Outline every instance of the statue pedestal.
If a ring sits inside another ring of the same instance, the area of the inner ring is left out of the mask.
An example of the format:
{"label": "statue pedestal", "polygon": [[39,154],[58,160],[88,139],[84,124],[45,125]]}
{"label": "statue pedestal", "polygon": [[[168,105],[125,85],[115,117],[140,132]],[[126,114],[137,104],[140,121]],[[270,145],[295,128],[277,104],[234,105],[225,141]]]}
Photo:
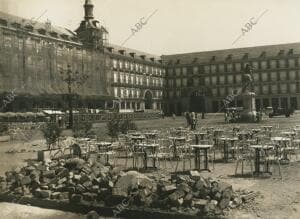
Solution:
{"label": "statue pedestal", "polygon": [[255,93],[253,92],[245,92],[240,95],[240,97],[243,103],[243,110],[240,115],[241,115],[241,121],[244,122],[256,122],[256,117],[257,111],[256,113],[255,97]]}

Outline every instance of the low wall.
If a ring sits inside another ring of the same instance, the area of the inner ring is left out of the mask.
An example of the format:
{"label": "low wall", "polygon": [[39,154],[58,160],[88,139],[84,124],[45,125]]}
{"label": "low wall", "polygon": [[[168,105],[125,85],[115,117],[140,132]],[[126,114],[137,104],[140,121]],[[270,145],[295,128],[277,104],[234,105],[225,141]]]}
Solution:
{"label": "low wall", "polygon": [[[112,217],[114,216],[113,212],[117,210],[116,208],[112,207],[107,207],[99,204],[95,204],[86,202],[86,203],[83,202],[79,204],[70,203],[65,201],[52,200],[48,199],[40,199],[32,197],[20,196],[13,195],[2,193],[0,196],[0,202],[11,202],[19,204],[28,205],[28,204],[34,206],[43,208],[52,209],[82,214],[86,214],[91,211],[95,211],[101,216],[108,217]],[[174,212],[168,212],[159,210],[140,207],[131,208],[125,209],[118,214],[117,217],[132,219],[141,219],[139,218],[148,219],[200,219],[220,219],[226,217],[216,216],[192,215],[191,214]]]}

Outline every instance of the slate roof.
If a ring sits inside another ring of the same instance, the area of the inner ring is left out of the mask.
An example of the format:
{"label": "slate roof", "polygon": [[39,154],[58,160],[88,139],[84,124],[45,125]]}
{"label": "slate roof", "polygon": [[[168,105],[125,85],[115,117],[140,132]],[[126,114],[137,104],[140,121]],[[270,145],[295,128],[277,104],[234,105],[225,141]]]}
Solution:
{"label": "slate roof", "polygon": [[188,53],[181,54],[167,55],[162,56],[164,63],[168,64],[168,63],[184,65],[187,64],[191,64],[192,62],[196,62],[200,64],[209,63],[213,61],[216,62],[222,62],[230,60],[254,59],[258,58],[262,58],[263,56],[268,57],[279,57],[282,55],[286,56],[287,55],[300,54],[300,42],[296,43],[280,44],[274,45],[270,45],[251,47],[240,48],[219,50]]}
{"label": "slate roof", "polygon": [[[50,37],[54,37],[51,35],[51,31],[57,33],[57,37],[56,38],[63,40],[74,42],[78,42],[77,39],[76,33],[66,28],[58,26],[51,24],[51,26],[47,26],[46,22],[40,22],[33,19],[28,19],[9,14],[4,12],[0,11],[0,23],[4,21],[5,22],[6,20],[7,24],[7,27],[14,28],[15,28],[14,24],[19,24],[21,29],[25,29],[27,25],[31,25],[33,28],[33,33],[46,36]],[[45,35],[44,34],[40,34],[38,30],[43,29],[45,30]]]}

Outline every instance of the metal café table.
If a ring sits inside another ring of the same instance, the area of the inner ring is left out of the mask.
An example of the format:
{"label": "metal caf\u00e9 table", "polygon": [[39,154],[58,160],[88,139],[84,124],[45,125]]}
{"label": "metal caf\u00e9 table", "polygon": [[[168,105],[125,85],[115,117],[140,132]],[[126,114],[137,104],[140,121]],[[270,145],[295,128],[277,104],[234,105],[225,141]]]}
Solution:
{"label": "metal caf\u00e9 table", "polygon": [[224,159],[225,162],[228,162],[229,158],[229,146],[227,142],[230,142],[231,143],[231,147],[234,148],[234,142],[239,140],[238,139],[237,137],[229,138],[231,137],[222,137],[218,139],[222,141],[223,141],[223,145]]}
{"label": "metal caf\u00e9 table", "polygon": [[[213,146],[214,145],[206,144],[202,144],[198,145],[192,145],[190,146],[194,149],[195,155],[195,169],[199,170],[206,170],[210,172],[210,169],[208,167],[208,149],[212,148]],[[201,151],[203,151],[204,161],[204,167],[205,168],[201,169]]]}
{"label": "metal caf\u00e9 table", "polygon": [[273,126],[262,126],[262,128],[266,131],[272,131]]}
{"label": "metal caf\u00e9 table", "polygon": [[294,138],[296,136],[296,132],[292,131],[285,131],[280,133],[283,135],[285,135],[285,136]]}
{"label": "metal caf\u00e9 table", "polygon": [[144,134],[146,138],[146,139],[151,140],[155,140],[158,135],[158,132],[145,132]]}
{"label": "metal caf\u00e9 table", "polygon": [[252,136],[250,132],[246,131],[240,131],[242,132],[238,132],[237,135],[240,140],[245,140],[251,138],[251,136]]}
{"label": "metal caf\u00e9 table", "polygon": [[[271,137],[271,141],[272,141],[276,142],[279,146],[283,144],[283,147],[278,148],[277,150],[282,149],[283,153],[283,158],[280,160],[285,161],[289,161],[288,157],[286,156],[288,156],[287,152],[286,148],[287,150],[287,143],[290,142],[291,142],[291,138],[283,137]],[[277,152],[278,154],[278,151]]]}
{"label": "metal caf\u00e9 table", "polygon": [[101,151],[102,147],[103,149],[104,147],[106,152],[104,153],[106,157],[105,162],[106,160],[106,164],[109,164],[109,148],[112,144],[111,142],[107,142],[101,141],[103,142],[97,142],[96,144],[97,146],[99,151]]}
{"label": "metal caf\u00e9 table", "polygon": [[[269,150],[274,148],[274,146],[268,145],[251,145],[250,147],[254,149],[255,149],[255,168],[254,175],[259,175],[263,173],[260,169],[260,165],[261,155],[260,151],[264,150],[265,155],[267,155],[268,151]],[[269,162],[267,162],[266,165],[266,169],[265,173],[270,173],[271,174],[269,167]]]}
{"label": "metal caf\u00e9 table", "polygon": [[134,135],[130,136],[131,140],[135,143],[140,143],[146,139],[147,138],[143,135]]}
{"label": "metal caf\u00e9 table", "polygon": [[180,136],[178,137],[169,137],[170,141],[171,139],[173,143],[173,157],[176,158],[178,157],[177,150],[177,143],[183,143],[187,140],[186,139],[185,137],[180,137]]}
{"label": "metal caf\u00e9 table", "polygon": [[[199,144],[199,140],[203,140],[204,140],[204,136],[208,134],[205,132],[194,132],[195,138],[195,143],[198,144]],[[200,136],[200,139],[199,138]]]}
{"label": "metal caf\u00e9 table", "polygon": [[156,156],[155,158],[156,151],[159,146],[159,144],[153,144],[144,143],[136,145],[141,148],[144,153],[144,168],[147,169],[148,167],[147,165],[149,156],[148,155],[147,150],[150,149],[152,154],[153,163],[152,167],[155,168],[156,168]]}

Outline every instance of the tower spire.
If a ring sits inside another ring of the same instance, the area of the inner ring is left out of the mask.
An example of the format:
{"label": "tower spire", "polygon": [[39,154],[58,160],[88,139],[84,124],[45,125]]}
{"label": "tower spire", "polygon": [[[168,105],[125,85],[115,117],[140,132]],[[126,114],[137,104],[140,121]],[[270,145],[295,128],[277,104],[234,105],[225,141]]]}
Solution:
{"label": "tower spire", "polygon": [[92,0],[85,0],[84,8],[85,12],[85,20],[90,20],[94,19],[93,12],[94,4],[93,6]]}

